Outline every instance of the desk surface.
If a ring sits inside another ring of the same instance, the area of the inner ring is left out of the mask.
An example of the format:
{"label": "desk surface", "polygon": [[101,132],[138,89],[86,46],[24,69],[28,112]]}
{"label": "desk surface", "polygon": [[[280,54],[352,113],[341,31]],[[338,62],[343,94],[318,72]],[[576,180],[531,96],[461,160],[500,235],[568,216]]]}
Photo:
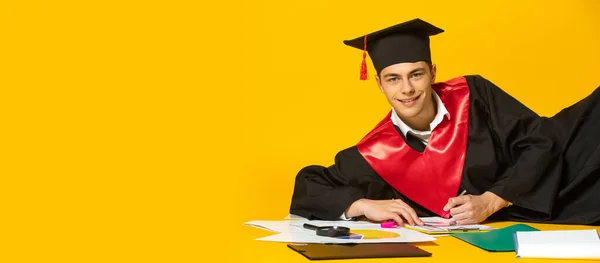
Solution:
{"label": "desk surface", "polygon": [[[413,244],[427,251],[432,253],[432,257],[422,258],[400,258],[378,259],[368,259],[346,260],[343,262],[357,262],[357,261],[374,263],[383,262],[414,262],[460,262],[472,262],[489,263],[490,259],[496,262],[558,262],[562,263],[577,262],[583,262],[576,260],[556,260],[534,259],[517,259],[514,252],[488,252],[457,239],[449,236],[438,237],[436,241]],[[244,230],[240,231],[240,237],[238,251],[238,259],[242,262],[284,262],[288,263],[299,262],[311,262],[308,259],[286,247],[285,243],[258,241],[253,239],[273,234],[264,230],[252,227],[244,226]],[[597,229],[600,233],[600,226],[562,225],[544,224],[526,223],[529,225],[541,230],[565,230],[588,229]],[[521,222],[497,222],[485,225],[499,228],[519,223]]]}

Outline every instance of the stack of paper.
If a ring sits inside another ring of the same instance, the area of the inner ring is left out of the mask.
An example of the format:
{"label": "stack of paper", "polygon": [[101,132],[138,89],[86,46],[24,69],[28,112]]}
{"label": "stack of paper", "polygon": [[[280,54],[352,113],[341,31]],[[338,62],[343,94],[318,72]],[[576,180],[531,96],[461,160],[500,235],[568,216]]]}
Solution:
{"label": "stack of paper", "polygon": [[420,226],[416,225],[415,226],[405,225],[405,227],[411,229],[428,234],[436,235],[439,234],[446,234],[458,232],[486,231],[494,230],[494,228],[486,226],[476,224],[470,225],[456,225],[454,219],[447,219],[439,217],[421,217],[420,219],[424,222],[424,226]]}
{"label": "stack of paper", "polygon": [[514,236],[515,240],[515,249],[517,258],[543,258],[566,259],[600,259],[600,241],[596,229],[590,230],[566,230],[544,231],[520,232],[516,232]]}

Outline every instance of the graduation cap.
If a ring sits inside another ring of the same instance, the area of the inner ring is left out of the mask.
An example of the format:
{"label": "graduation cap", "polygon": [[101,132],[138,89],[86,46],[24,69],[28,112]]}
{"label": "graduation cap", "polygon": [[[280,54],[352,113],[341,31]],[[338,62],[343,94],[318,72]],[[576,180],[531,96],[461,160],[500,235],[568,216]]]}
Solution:
{"label": "graduation cap", "polygon": [[368,53],[378,74],[383,69],[388,66],[399,63],[408,62],[426,61],[431,63],[430,43],[429,36],[436,35],[445,31],[429,23],[417,18],[412,20],[401,23],[351,40],[343,40],[344,44],[358,49],[363,50],[363,60],[361,66],[361,80],[367,79],[366,58],[366,53]]}

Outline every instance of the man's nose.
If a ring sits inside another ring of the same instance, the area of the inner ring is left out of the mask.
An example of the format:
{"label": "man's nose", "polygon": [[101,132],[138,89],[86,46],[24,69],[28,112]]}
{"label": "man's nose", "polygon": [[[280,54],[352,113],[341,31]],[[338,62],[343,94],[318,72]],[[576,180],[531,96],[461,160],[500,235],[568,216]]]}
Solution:
{"label": "man's nose", "polygon": [[415,92],[414,88],[412,84],[409,80],[405,79],[404,81],[403,79],[402,89],[401,87],[401,92],[406,95],[411,95]]}

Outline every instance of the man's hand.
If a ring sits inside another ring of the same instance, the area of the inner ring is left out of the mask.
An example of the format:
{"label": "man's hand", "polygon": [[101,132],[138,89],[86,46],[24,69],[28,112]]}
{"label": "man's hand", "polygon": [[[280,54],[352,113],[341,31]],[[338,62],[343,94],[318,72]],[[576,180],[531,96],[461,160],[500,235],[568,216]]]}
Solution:
{"label": "man's hand", "polygon": [[495,212],[506,206],[509,203],[493,193],[489,192],[486,192],[481,195],[466,195],[450,198],[447,204],[444,208],[445,211],[450,210],[450,213],[458,225],[475,224],[482,222]]}
{"label": "man's hand", "polygon": [[380,200],[360,199],[352,204],[345,213],[346,217],[354,217],[363,215],[367,217],[368,219],[379,222],[389,220],[394,220],[399,226],[403,226],[403,218],[411,225],[423,225],[423,222],[419,218],[416,213],[411,207],[401,200]]}

